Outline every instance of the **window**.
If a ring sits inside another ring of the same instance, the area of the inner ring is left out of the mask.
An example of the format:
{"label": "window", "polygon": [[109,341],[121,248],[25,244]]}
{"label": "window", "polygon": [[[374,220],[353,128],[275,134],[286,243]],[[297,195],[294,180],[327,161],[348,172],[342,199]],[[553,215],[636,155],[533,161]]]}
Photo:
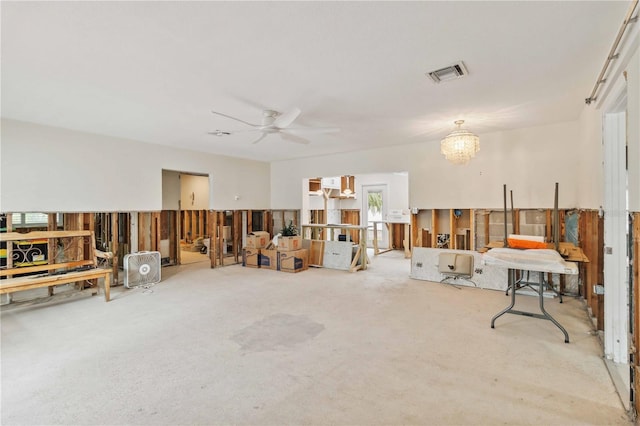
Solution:
{"label": "window", "polygon": [[[48,226],[48,214],[44,213],[12,213],[12,227],[44,227]],[[62,224],[62,214],[58,212],[56,220],[58,225],[61,226]]]}

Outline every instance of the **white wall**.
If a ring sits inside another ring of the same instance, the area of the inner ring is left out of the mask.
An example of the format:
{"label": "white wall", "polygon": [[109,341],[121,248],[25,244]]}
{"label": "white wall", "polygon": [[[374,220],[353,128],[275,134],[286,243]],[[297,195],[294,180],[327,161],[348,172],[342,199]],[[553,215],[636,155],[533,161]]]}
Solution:
{"label": "white wall", "polygon": [[162,192],[162,169],[208,174],[210,179],[209,209],[268,209],[270,204],[269,163],[245,160],[172,148],[140,142],[3,119],[1,123],[2,137],[0,148],[0,211],[84,212],[91,211],[157,211],[163,209]]}
{"label": "white wall", "polygon": [[[618,58],[610,66],[605,84],[601,87],[596,97],[598,101],[585,106],[579,120],[579,131],[582,144],[586,149],[581,151],[580,160],[581,179],[588,190],[583,190],[580,197],[581,207],[590,208],[597,208],[603,204],[604,197],[603,188],[604,177],[603,172],[603,155],[602,151],[603,129],[602,116],[607,105],[615,101],[619,84],[626,84],[627,110],[628,179],[629,199],[629,210],[634,211],[640,211],[640,31],[637,25],[632,25]],[[591,148],[598,147],[597,151]]]}
{"label": "white wall", "polygon": [[484,134],[480,134],[480,152],[467,166],[458,166],[448,163],[439,152],[439,140],[426,141],[414,144],[320,157],[274,162],[271,169],[271,204],[274,209],[301,208],[300,180],[310,176],[334,176],[342,174],[352,174],[387,173],[399,171],[409,171],[409,206],[423,209],[438,208],[502,208],[504,183],[514,192],[514,202],[517,208],[553,208],[555,181],[560,183],[559,208],[581,207],[581,192],[593,190],[583,185],[579,159],[582,155],[600,156],[600,145],[585,146],[580,139],[578,120],[552,125]]}
{"label": "white wall", "polygon": [[355,175],[355,188],[358,199],[344,199],[340,200],[340,209],[362,209],[363,204],[362,195],[362,185],[371,185],[386,184],[388,191],[388,198],[386,201],[387,209],[409,209],[408,178],[406,175],[402,175],[395,173],[378,173],[376,174],[369,174]]}
{"label": "white wall", "polygon": [[602,207],[604,198],[603,185],[604,177],[602,143],[602,117],[601,112],[591,106],[585,106],[579,120],[579,138],[582,144],[585,148],[592,147],[597,147],[597,149],[585,149],[578,158],[579,164],[580,178],[583,184],[578,190],[580,191],[580,206],[584,208],[592,208],[596,209]]}
{"label": "white wall", "polygon": [[180,173],[175,171],[162,170],[162,210],[179,210],[180,206],[181,188]]}
{"label": "white wall", "polygon": [[640,212],[640,48],[637,48],[627,68],[627,133],[629,164],[628,174],[629,190],[629,207],[631,211]]}
{"label": "white wall", "polygon": [[185,174],[180,174],[181,196],[181,206],[182,210],[199,210],[208,209],[209,201],[209,178],[206,176],[200,176]]}

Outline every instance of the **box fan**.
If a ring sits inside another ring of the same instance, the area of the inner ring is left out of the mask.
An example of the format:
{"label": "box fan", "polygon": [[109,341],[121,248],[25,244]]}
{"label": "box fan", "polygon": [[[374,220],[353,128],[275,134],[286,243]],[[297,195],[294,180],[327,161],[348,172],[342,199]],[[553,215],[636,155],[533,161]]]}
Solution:
{"label": "box fan", "polygon": [[142,251],[125,255],[123,261],[124,270],[125,274],[124,279],[124,284],[126,288],[147,287],[161,281],[161,256],[160,252],[154,251]]}

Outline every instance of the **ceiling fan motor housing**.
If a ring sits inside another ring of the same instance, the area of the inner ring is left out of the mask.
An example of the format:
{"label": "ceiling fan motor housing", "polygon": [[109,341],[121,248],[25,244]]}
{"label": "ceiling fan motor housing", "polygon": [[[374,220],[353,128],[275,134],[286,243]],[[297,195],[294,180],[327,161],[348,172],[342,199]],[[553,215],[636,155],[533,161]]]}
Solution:
{"label": "ceiling fan motor housing", "polygon": [[262,125],[264,126],[268,126],[273,125],[274,122],[277,116],[280,115],[277,111],[271,110],[264,110],[263,112]]}

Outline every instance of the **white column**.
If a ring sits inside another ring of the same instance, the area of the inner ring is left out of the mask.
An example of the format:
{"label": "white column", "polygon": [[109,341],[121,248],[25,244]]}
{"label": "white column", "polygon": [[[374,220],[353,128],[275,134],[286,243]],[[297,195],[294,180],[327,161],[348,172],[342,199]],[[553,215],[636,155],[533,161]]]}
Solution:
{"label": "white column", "polygon": [[626,200],[627,174],[625,164],[625,144],[626,134],[625,111],[605,114],[603,121],[604,153],[604,208],[605,212],[604,229],[605,252],[604,257],[604,285],[605,289],[604,304],[604,320],[605,356],[617,363],[628,363],[628,285],[628,265],[626,249],[627,231],[627,211]]}

